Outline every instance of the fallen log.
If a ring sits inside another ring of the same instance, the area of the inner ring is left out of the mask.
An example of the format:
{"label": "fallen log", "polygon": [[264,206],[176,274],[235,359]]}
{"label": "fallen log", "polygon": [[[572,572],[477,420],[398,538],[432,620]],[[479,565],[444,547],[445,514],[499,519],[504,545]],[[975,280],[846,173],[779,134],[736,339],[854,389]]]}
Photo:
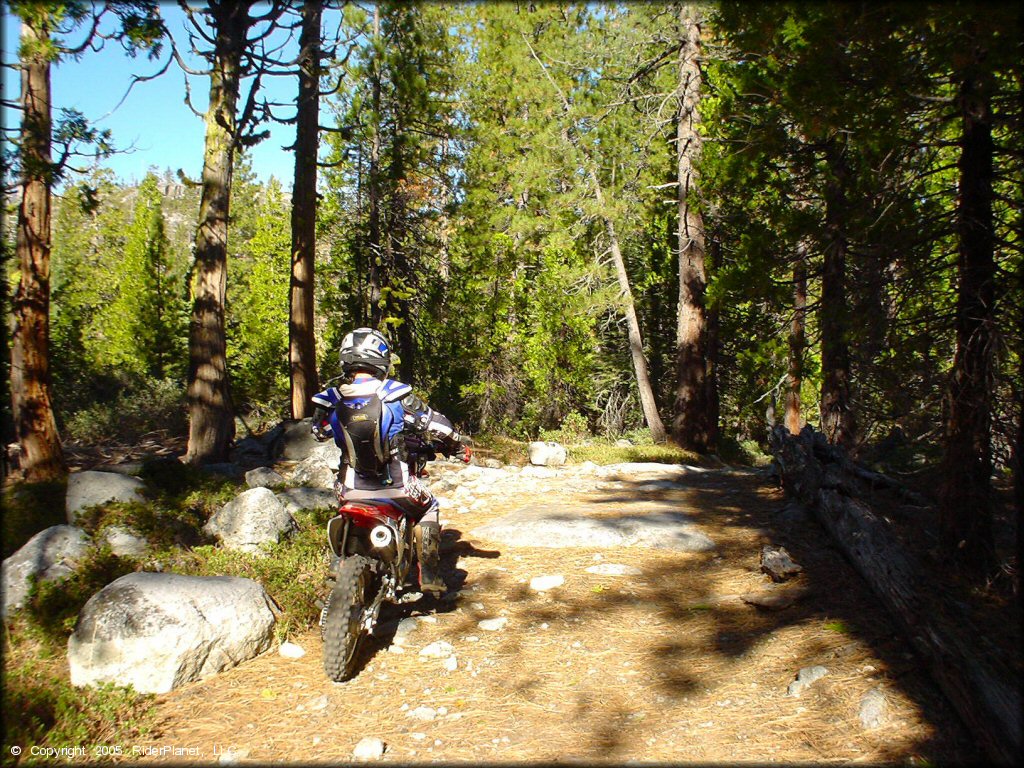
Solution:
{"label": "fallen log", "polygon": [[889,525],[857,497],[859,480],[854,463],[839,449],[826,443],[824,436],[807,427],[796,437],[780,426],[771,433],[771,445],[784,489],[810,509],[926,661],[934,679],[994,763],[1019,765],[1022,754],[1021,698],[1017,676],[987,645],[982,633],[973,626],[964,609],[928,582],[921,567],[894,535]]}

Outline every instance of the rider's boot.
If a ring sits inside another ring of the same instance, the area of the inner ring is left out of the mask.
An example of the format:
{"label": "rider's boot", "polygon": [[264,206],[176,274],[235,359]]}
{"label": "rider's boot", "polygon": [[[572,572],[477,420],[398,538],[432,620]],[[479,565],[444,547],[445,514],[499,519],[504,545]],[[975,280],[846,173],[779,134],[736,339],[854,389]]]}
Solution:
{"label": "rider's boot", "polygon": [[440,537],[440,524],[436,522],[424,522],[419,524],[417,540],[421,591],[432,593],[436,596],[444,592],[446,587],[440,575],[440,557],[439,553]]}

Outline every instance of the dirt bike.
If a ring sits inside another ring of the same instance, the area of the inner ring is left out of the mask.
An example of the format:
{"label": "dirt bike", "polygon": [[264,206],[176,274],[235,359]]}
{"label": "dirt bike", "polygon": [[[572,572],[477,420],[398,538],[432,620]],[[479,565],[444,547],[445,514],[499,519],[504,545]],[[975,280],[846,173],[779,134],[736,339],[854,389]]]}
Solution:
{"label": "dirt bike", "polygon": [[[421,598],[418,592],[406,590],[410,574],[415,574],[418,528],[418,519],[385,499],[346,501],[340,507],[337,515],[328,522],[327,535],[332,557],[328,581],[330,588],[321,612],[320,623],[323,642],[323,661],[326,674],[333,681],[346,681],[356,674],[359,651],[364,637],[373,632],[383,604],[412,602]],[[409,471],[423,477],[424,464],[435,458],[439,446],[435,444],[409,445]]]}

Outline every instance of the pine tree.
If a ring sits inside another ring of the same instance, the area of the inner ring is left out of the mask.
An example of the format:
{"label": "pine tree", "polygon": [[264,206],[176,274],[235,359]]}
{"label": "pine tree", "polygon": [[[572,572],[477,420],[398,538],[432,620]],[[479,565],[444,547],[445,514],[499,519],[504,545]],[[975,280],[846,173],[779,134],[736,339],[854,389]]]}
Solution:
{"label": "pine tree", "polygon": [[107,351],[110,362],[140,374],[162,379],[181,373],[187,330],[181,288],[182,276],[174,270],[164,219],[157,177],[152,172],[147,174],[138,190],[132,221],[127,230],[123,258],[119,261],[115,274],[116,298],[102,314],[108,342]]}

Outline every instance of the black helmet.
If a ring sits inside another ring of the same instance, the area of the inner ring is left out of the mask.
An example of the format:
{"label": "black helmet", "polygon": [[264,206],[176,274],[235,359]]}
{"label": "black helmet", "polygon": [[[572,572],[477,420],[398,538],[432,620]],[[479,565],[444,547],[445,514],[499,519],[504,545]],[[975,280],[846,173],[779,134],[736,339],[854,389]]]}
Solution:
{"label": "black helmet", "polygon": [[340,364],[343,372],[348,373],[358,370],[364,370],[382,378],[387,375],[391,367],[391,357],[390,346],[386,338],[378,331],[368,328],[359,328],[345,335],[342,341],[340,352]]}

